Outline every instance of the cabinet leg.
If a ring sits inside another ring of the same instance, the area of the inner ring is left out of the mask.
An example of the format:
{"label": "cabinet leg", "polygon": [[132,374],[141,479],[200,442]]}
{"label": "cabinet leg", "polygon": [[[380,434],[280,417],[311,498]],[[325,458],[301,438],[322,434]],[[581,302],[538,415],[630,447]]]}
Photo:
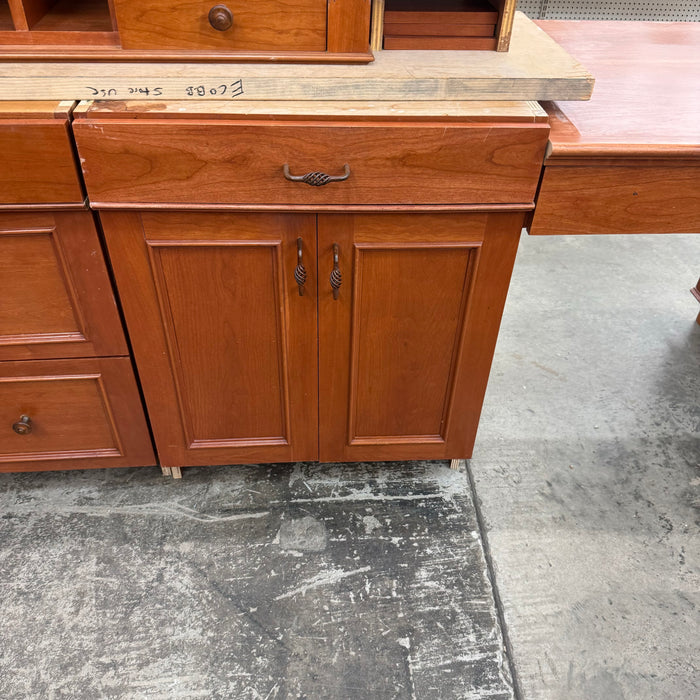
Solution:
{"label": "cabinet leg", "polygon": [[454,470],[459,470],[464,464],[465,460],[457,459],[452,459],[450,463],[450,468]]}
{"label": "cabinet leg", "polygon": [[[690,290],[694,297],[700,302],[700,280],[699,278],[697,285],[693,288]],[[699,325],[700,323],[700,314],[698,314],[696,321]]]}
{"label": "cabinet leg", "polygon": [[171,476],[171,468],[167,467],[161,466],[162,475],[165,476]]}
{"label": "cabinet leg", "polygon": [[170,467],[172,477],[175,479],[181,479],[182,477],[181,468],[179,467],[172,467],[171,469]]}

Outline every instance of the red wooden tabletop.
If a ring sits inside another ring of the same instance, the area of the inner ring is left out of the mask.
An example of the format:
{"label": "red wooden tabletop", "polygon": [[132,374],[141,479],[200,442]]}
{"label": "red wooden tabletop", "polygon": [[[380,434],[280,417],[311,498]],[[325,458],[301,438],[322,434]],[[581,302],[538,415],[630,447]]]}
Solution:
{"label": "red wooden tabletop", "polygon": [[589,155],[641,157],[675,156],[700,157],[700,23],[671,23],[592,21],[538,21],[540,26],[593,74],[596,80],[592,98],[589,102],[561,102],[543,104],[553,118],[550,138],[552,145],[551,159]]}

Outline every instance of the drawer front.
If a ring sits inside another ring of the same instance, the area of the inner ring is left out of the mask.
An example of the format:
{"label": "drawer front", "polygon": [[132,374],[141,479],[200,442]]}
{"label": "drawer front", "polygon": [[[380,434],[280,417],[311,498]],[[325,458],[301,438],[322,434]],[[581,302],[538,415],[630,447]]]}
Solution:
{"label": "drawer front", "polygon": [[170,3],[163,0],[114,0],[114,4],[122,47],[126,49],[156,49],[254,51],[326,51],[326,0],[222,0],[176,0]]}
{"label": "drawer front", "polygon": [[43,359],[129,354],[127,348],[109,277],[91,213],[86,211],[70,212],[0,213],[0,360]]}
{"label": "drawer front", "polygon": [[144,415],[129,358],[95,359],[0,363],[0,471],[14,471],[121,466],[140,466],[154,464],[155,460]]}
{"label": "drawer front", "polygon": [[0,120],[0,151],[3,155],[0,171],[0,204],[65,203],[81,203],[84,198],[69,137],[67,122],[50,119],[27,122]]}
{"label": "drawer front", "polygon": [[[94,204],[117,203],[229,204],[419,204],[528,203],[533,200],[548,131],[547,125],[476,124],[282,124],[174,121],[118,122],[107,120],[77,122],[75,132],[90,198]],[[349,178],[320,186],[286,180],[284,172],[285,163],[292,177],[318,171],[333,176],[343,176],[345,163],[349,166]]]}
{"label": "drawer front", "polygon": [[700,233],[700,166],[606,166],[577,166],[547,166],[545,171],[530,232],[535,235],[580,234],[650,233]]}

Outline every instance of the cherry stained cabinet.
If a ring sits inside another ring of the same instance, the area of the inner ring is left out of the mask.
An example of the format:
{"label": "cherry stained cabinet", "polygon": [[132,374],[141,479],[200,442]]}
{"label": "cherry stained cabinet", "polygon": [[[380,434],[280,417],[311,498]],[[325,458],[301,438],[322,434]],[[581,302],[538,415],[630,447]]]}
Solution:
{"label": "cherry stained cabinet", "polygon": [[[471,451],[523,215],[517,212],[489,214],[361,213],[356,214],[152,212],[104,211],[101,215],[161,461],[164,466],[303,460],[344,460],[466,457]],[[295,274],[301,261],[306,274]],[[334,267],[336,288],[330,283]]]}
{"label": "cherry stained cabinet", "polygon": [[0,145],[4,158],[0,172],[0,472],[154,465],[155,459],[151,439],[93,213],[87,210],[70,134],[72,102],[4,102],[0,108]]}

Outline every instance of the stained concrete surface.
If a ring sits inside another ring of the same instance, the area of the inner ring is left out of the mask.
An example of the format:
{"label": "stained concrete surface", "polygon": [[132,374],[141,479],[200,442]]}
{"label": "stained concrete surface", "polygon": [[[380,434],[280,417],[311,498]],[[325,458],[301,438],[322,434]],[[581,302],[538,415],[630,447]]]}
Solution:
{"label": "stained concrete surface", "polygon": [[471,470],[482,510],[522,697],[531,700],[682,700],[700,697],[700,405],[700,327],[693,323],[699,308],[688,292],[700,273],[700,236],[522,238],[488,390]]}
{"label": "stained concrete surface", "polygon": [[317,465],[309,464],[187,469],[183,481],[164,479],[155,468],[0,475],[0,699],[37,698],[249,699],[296,698],[322,699],[513,698],[508,670],[466,473],[449,469],[447,462],[389,464]]}

